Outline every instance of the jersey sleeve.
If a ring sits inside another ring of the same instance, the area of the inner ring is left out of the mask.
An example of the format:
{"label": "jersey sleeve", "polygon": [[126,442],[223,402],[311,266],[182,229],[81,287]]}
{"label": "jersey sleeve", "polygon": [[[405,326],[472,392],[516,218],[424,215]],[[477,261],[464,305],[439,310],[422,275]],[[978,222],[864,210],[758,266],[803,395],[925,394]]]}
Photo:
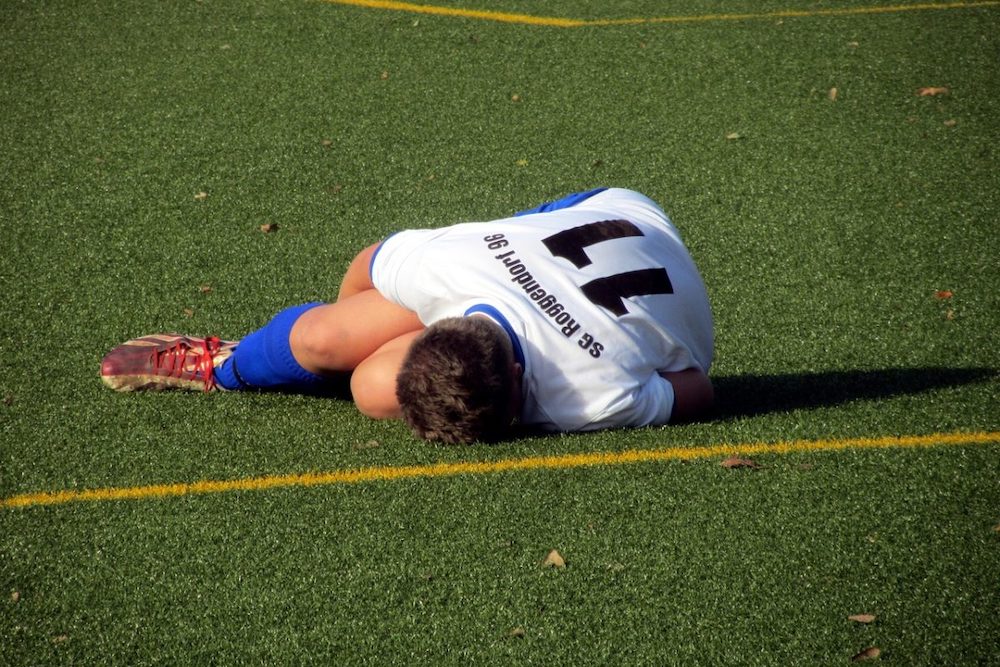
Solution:
{"label": "jersey sleeve", "polygon": [[538,213],[553,211],[571,207],[587,199],[608,189],[609,188],[603,187],[587,191],[574,193],[566,196],[554,201],[544,203],[533,208],[528,209],[515,213],[514,217],[518,217]]}
{"label": "jersey sleeve", "polygon": [[475,283],[473,274],[465,281],[454,281],[451,259],[454,251],[451,243],[434,243],[446,236],[449,228],[433,230],[409,230],[398,232],[385,240],[376,251],[370,263],[370,275],[374,287],[385,299],[416,313],[423,324],[428,325],[442,318],[462,316],[466,310],[482,300],[478,295],[469,293],[468,286]]}
{"label": "jersey sleeve", "polygon": [[421,265],[421,255],[428,240],[434,237],[431,230],[408,230],[395,233],[387,238],[379,245],[370,262],[369,271],[372,283],[377,291],[388,300],[416,312],[421,304],[413,288],[420,282],[419,269]]}
{"label": "jersey sleeve", "polygon": [[663,425],[670,421],[674,403],[674,389],[670,382],[658,374],[653,374],[647,383],[638,386],[631,392],[621,397],[620,402],[611,406],[605,414],[587,426],[584,430],[595,430],[609,427]]}

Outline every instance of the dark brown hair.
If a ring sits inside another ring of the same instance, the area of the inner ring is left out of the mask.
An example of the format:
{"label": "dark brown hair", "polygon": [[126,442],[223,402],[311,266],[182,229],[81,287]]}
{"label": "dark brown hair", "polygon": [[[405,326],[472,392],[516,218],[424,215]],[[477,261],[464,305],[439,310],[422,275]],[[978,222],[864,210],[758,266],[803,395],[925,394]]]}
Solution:
{"label": "dark brown hair", "polygon": [[500,439],[511,423],[512,360],[504,329],[481,316],[443,319],[428,327],[413,343],[405,358],[397,378],[396,393],[406,422],[419,437],[454,444]]}

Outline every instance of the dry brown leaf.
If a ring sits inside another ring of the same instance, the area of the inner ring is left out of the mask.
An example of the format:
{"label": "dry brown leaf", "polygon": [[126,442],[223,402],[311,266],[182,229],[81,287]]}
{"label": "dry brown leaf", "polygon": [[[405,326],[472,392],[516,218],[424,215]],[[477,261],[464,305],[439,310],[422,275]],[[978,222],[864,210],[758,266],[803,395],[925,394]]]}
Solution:
{"label": "dry brown leaf", "polygon": [[200,293],[205,294],[212,293],[213,289],[210,285],[206,284],[202,284],[204,285],[200,285],[198,289]]}
{"label": "dry brown leaf", "polygon": [[741,468],[749,468],[753,469],[760,468],[758,464],[752,460],[741,458],[736,456],[732,456],[720,462],[720,465],[728,469]]}
{"label": "dry brown leaf", "polygon": [[193,318],[195,312],[194,310],[189,308],[185,308],[182,312],[183,316],[187,318]]}
{"label": "dry brown leaf", "polygon": [[21,595],[19,591],[13,590],[15,591],[11,591],[11,593],[10,598],[13,603],[17,603],[21,600]]}
{"label": "dry brown leaf", "polygon": [[266,223],[261,225],[260,226],[260,231],[266,234],[274,232],[280,229],[276,223]]}
{"label": "dry brown leaf", "polygon": [[917,90],[917,95],[922,97],[929,96],[935,96],[948,94],[949,90],[947,87],[922,87]]}
{"label": "dry brown leaf", "polygon": [[835,87],[831,87],[828,92],[828,99],[831,101],[836,101],[838,97],[838,89]]}
{"label": "dry brown leaf", "polygon": [[567,567],[565,561],[561,555],[557,550],[553,549],[548,554],[541,564],[544,567],[550,567],[559,569]]}
{"label": "dry brown leaf", "polygon": [[725,140],[738,140],[744,138],[741,134],[737,132],[730,132],[725,135]]}
{"label": "dry brown leaf", "polygon": [[512,638],[523,639],[526,633],[523,627],[516,627],[511,629],[508,635]]}
{"label": "dry brown leaf", "polygon": [[873,660],[879,658],[881,654],[881,650],[877,647],[872,646],[863,650],[852,657],[852,662],[857,662],[869,660]]}
{"label": "dry brown leaf", "polygon": [[329,139],[324,139],[321,141],[321,145],[326,148],[328,148],[332,147],[333,143],[333,141]]}
{"label": "dry brown leaf", "polygon": [[198,202],[204,201],[206,200],[208,195],[206,192],[202,191],[197,193],[193,197],[195,201],[200,201]]}
{"label": "dry brown leaf", "polygon": [[855,622],[863,624],[870,624],[876,620],[876,616],[871,614],[856,614],[848,616],[848,619]]}
{"label": "dry brown leaf", "polygon": [[946,120],[942,123],[947,127],[954,127],[957,125],[958,121],[954,119],[948,119],[950,120]]}
{"label": "dry brown leaf", "polygon": [[380,79],[383,80],[387,80],[389,77],[389,73],[387,70],[383,70],[380,75]]}
{"label": "dry brown leaf", "polygon": [[952,291],[948,290],[939,290],[935,292],[935,298],[939,300],[946,300],[950,299],[954,296]]}
{"label": "dry brown leaf", "polygon": [[520,95],[516,93],[511,95],[511,98],[510,98],[512,102],[517,103],[521,101],[522,99]]}

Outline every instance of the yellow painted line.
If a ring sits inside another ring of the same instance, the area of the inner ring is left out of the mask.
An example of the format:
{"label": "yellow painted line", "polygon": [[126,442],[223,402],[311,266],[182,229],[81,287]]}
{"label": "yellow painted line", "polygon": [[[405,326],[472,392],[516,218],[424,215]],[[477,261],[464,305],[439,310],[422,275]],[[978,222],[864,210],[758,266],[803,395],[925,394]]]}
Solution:
{"label": "yellow painted line", "polygon": [[543,17],[530,15],[482,10],[477,10],[400,2],[392,0],[323,0],[333,4],[349,5],[414,13],[466,18],[521,24],[562,27],[577,27],[588,25],[588,21],[551,17]]}
{"label": "yellow painted line", "polygon": [[671,24],[728,21],[863,15],[867,15],[923,11],[967,9],[999,6],[1000,0],[975,0],[968,2],[948,2],[895,5],[882,5],[828,9],[797,10],[793,9],[754,13],[711,14],[684,16],[623,18],[619,19],[579,19],[552,17],[411,3],[392,0],[322,0],[328,3],[442,16],[466,18],[527,25],[573,28],[578,27],[653,24]]}
{"label": "yellow painted line", "polygon": [[327,485],[340,485],[409,479],[491,474],[516,471],[546,470],[713,458],[738,454],[745,456],[833,451],[852,449],[929,447],[996,444],[1000,443],[1000,432],[962,432],[925,435],[823,440],[801,440],[771,443],[748,443],[633,450],[529,457],[485,462],[465,462],[393,467],[378,467],[326,472],[268,476],[252,478],[128,487],[54,491],[22,494],[0,500],[0,508],[22,508],[83,502],[155,499],[188,495]]}

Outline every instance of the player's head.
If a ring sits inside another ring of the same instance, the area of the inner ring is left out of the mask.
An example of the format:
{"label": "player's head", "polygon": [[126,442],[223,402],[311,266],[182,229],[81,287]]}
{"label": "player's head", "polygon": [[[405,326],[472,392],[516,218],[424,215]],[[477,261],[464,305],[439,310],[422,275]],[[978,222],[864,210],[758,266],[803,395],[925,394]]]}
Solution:
{"label": "player's head", "polygon": [[484,317],[447,318],[436,322],[417,337],[407,354],[398,376],[396,393],[406,422],[420,438],[455,444],[494,440],[503,436],[520,410],[520,365],[515,362],[510,340],[502,328]]}

